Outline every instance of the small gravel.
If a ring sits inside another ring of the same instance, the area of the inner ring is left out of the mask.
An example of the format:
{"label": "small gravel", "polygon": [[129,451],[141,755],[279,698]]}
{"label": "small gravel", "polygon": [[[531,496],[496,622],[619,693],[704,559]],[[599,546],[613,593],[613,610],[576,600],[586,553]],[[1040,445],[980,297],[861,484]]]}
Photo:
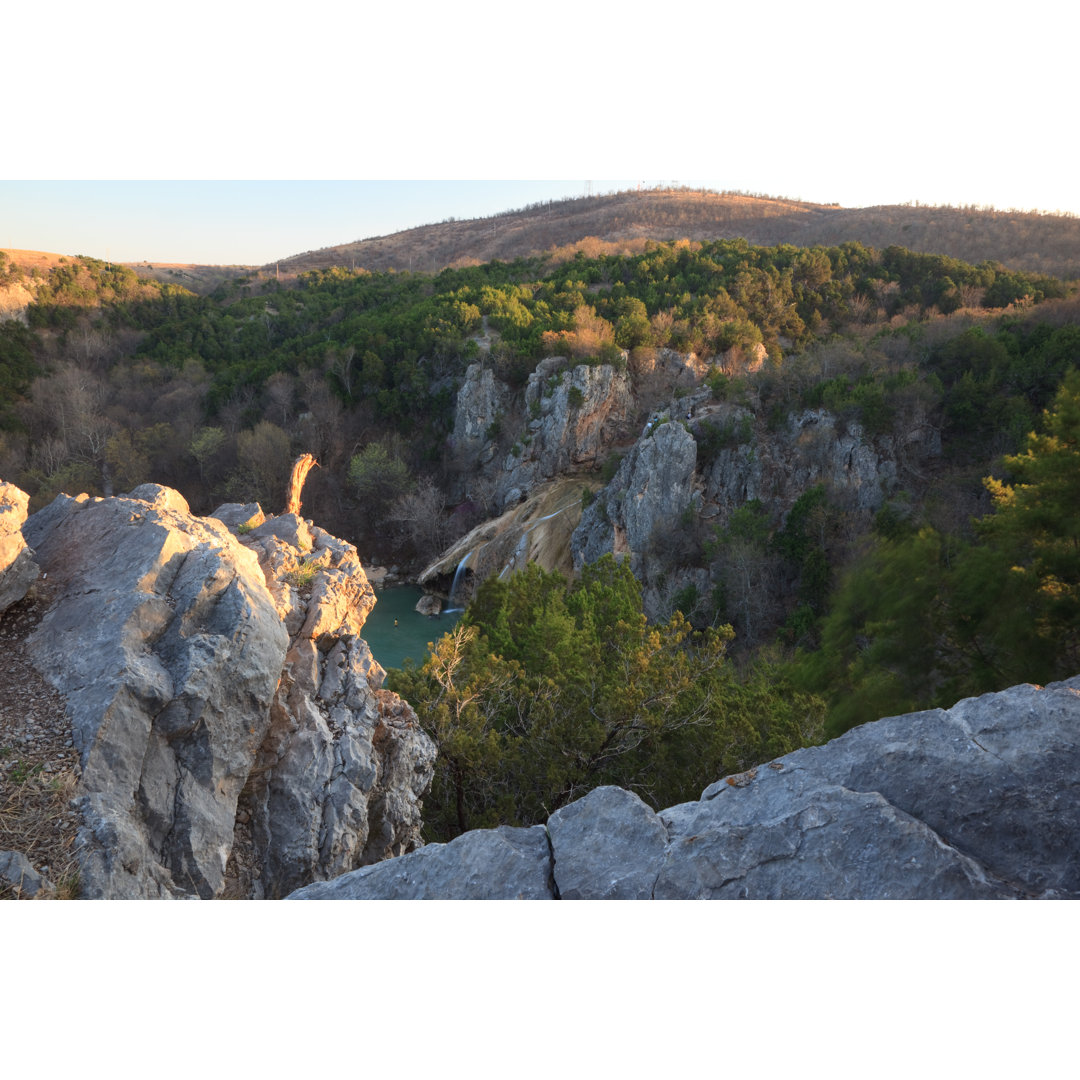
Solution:
{"label": "small gravel", "polygon": [[[46,581],[39,580],[24,599],[0,614],[0,820],[0,851],[21,851],[50,884],[44,895],[72,898],[78,894],[78,877],[74,846],[80,815],[69,805],[76,792],[79,774],[79,757],[74,748],[71,727],[66,717],[63,697],[42,678],[30,661],[24,644],[50,606],[53,591]],[[0,898],[19,898],[19,889],[0,882]]]}

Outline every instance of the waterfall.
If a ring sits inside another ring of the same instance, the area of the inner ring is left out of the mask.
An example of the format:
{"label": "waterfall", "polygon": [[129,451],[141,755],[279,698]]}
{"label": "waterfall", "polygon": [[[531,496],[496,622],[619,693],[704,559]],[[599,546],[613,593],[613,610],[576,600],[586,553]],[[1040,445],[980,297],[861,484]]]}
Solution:
{"label": "waterfall", "polygon": [[454,608],[454,598],[458,588],[459,582],[465,570],[467,562],[472,554],[471,550],[464,555],[460,561],[456,569],[448,597],[445,613],[462,610],[462,608]]}

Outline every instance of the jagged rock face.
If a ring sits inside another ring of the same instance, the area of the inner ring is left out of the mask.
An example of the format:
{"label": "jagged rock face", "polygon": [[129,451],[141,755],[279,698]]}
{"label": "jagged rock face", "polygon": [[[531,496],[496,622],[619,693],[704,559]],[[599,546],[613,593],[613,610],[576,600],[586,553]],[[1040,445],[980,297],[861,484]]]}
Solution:
{"label": "jagged rock face", "polygon": [[[642,584],[644,611],[653,619],[659,614],[660,597],[657,580],[672,571],[667,542],[672,532],[684,527],[684,516],[701,503],[695,491],[697,445],[691,434],[677,421],[662,424],[640,439],[622,462],[614,479],[585,510],[570,543],[576,570],[608,553],[630,560],[631,570]],[[707,572],[689,570],[679,577],[703,587]]]}
{"label": "jagged rock face", "polygon": [[[90,898],[218,897],[235,877],[229,861],[246,842],[251,851],[246,895],[261,896],[407,848],[419,829],[418,796],[429,779],[433,750],[399,700],[372,687],[380,672],[357,634],[374,599],[352,548],[293,517],[272,520],[250,534],[251,550],[218,520],[194,518],[178,492],[146,484],[123,498],[60,497],[23,527],[57,595],[28,646],[39,669],[64,695],[82,765],[80,855],[83,895]],[[298,827],[313,832],[318,858],[306,857],[311,845],[290,845]],[[308,567],[290,581],[290,551],[307,551]],[[304,747],[326,764],[321,773],[300,764]]]}
{"label": "jagged rock face", "polygon": [[0,480],[0,613],[23,598],[39,574],[39,569],[21,531],[27,516],[29,496],[13,485]]}
{"label": "jagged rock face", "polygon": [[575,567],[594,562],[604,554],[627,555],[636,574],[643,569],[646,552],[656,533],[677,523],[692,503],[698,446],[690,434],[680,423],[665,423],[638,441],[621,464],[615,477],[583,514],[572,541]]}
{"label": "jagged rock face", "polygon": [[520,456],[510,454],[504,464],[504,475],[500,482],[500,491],[507,493],[513,490],[528,492],[538,481],[595,464],[599,455],[624,429],[633,405],[629,376],[611,365],[578,365],[569,369],[565,358],[553,357],[542,361],[530,376],[525,390],[526,430],[520,439]]}
{"label": "jagged rock face", "polygon": [[[802,750],[711,785],[698,800],[655,813],[634,794],[615,788],[599,788],[554,814],[547,822],[548,863],[529,868],[535,882],[550,874],[547,898],[760,899],[915,899],[1080,898],[1080,678],[1042,688],[1025,685],[961,702],[949,710],[934,710],[867,723],[824,746]],[[528,893],[503,887],[508,831],[521,849],[532,830],[482,831],[294,893],[294,898],[447,898],[464,894],[505,899]]]}
{"label": "jagged rock face", "polygon": [[[940,435],[927,423],[915,424],[902,438],[884,437],[870,441],[856,422],[840,427],[836,416],[821,408],[791,414],[784,428],[736,447],[721,449],[705,477],[703,496],[713,515],[725,522],[733,510],[751,500],[758,499],[780,513],[786,513],[802,493],[820,483],[855,509],[876,511],[899,483],[898,462],[909,457],[919,460],[940,454]],[[752,414],[731,405],[721,412],[722,421],[736,425]]]}
{"label": "jagged rock face", "polygon": [[[611,365],[571,365],[564,357],[552,357],[541,361],[526,383],[523,408],[515,408],[513,392],[479,364],[470,366],[457,398],[453,443],[465,471],[476,470],[495,479],[497,503],[504,506],[518,501],[538,483],[559,475],[591,467],[616,438],[626,436],[628,419],[635,405],[628,375]],[[505,458],[496,459],[495,441],[486,435],[497,419],[515,440]],[[524,417],[515,422],[518,411]]]}
{"label": "jagged rock face", "polygon": [[508,409],[512,394],[510,388],[496,379],[491,368],[478,364],[469,365],[457,397],[453,435],[455,453],[460,454],[463,471],[469,473],[492,460],[495,454],[495,444],[488,434],[494,424],[502,418]]}
{"label": "jagged rock face", "polygon": [[420,844],[422,796],[430,782],[435,760],[435,745],[424,735],[411,708],[397,696],[380,689],[385,674],[358,633],[376,600],[353,547],[291,514],[269,519],[242,538],[258,555],[278,611],[290,635],[284,670],[271,709],[271,730],[259,754],[244,802],[260,875],[253,888],[257,895],[275,899],[310,881],[334,877],[344,871],[409,851]]}

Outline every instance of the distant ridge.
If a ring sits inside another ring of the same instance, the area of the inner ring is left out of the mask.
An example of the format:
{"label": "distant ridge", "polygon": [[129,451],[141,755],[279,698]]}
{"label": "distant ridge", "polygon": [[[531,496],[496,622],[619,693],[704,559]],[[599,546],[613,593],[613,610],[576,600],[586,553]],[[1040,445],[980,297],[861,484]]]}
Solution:
{"label": "distant ridge", "polygon": [[766,196],[682,189],[654,189],[560,200],[537,204],[485,218],[448,221],[290,256],[261,269],[288,275],[336,266],[353,269],[435,272],[446,267],[531,256],[579,244],[588,238],[626,251],[639,250],[646,240],[667,241],[684,238],[699,241],[742,237],[755,244],[833,245],[855,240],[880,249],[895,244],[915,250],[946,255],[975,263],[993,259],[1013,268],[1051,274],[1067,279],[1080,278],[1080,217],[975,207],[883,206],[855,209]]}

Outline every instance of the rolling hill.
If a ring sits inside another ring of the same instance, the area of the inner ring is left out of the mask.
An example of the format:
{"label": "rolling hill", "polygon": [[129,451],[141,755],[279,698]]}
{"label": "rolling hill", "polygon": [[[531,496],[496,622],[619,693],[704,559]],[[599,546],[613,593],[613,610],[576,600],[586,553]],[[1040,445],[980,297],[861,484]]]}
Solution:
{"label": "rolling hill", "polygon": [[446,267],[523,257],[584,244],[587,252],[640,250],[646,241],[686,238],[699,241],[743,237],[753,244],[833,245],[854,240],[879,249],[892,245],[950,256],[975,263],[994,259],[1014,268],[1072,279],[1080,277],[1080,217],[966,207],[882,206],[856,209],[744,194],[679,189],[629,192],[547,202],[481,219],[447,221],[294,255],[263,267],[263,271],[290,274],[336,266],[377,271],[392,269],[435,272]]}

